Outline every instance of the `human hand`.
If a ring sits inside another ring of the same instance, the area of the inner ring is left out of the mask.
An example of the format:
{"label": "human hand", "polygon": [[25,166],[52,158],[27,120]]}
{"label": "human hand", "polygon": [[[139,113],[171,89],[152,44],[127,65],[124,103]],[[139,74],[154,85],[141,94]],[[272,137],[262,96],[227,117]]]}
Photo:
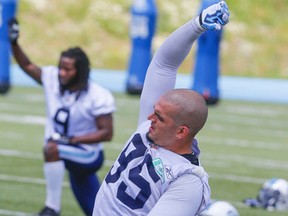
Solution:
{"label": "human hand", "polygon": [[58,133],[54,133],[51,137],[50,140],[56,142],[58,144],[70,144],[71,142],[71,137],[62,135]]}
{"label": "human hand", "polygon": [[12,17],[8,22],[8,33],[9,39],[12,44],[16,44],[19,36],[19,24],[16,18],[14,17]]}
{"label": "human hand", "polygon": [[203,10],[199,16],[199,23],[201,27],[207,30],[220,30],[222,27],[223,26],[229,22],[229,18],[230,14],[228,7],[225,1],[221,1],[221,2],[214,4]]}

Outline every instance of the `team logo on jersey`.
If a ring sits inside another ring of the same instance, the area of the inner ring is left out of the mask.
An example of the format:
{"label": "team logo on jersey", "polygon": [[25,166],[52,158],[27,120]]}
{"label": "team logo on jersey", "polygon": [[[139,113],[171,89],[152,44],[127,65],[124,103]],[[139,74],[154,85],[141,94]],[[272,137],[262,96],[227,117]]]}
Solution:
{"label": "team logo on jersey", "polygon": [[165,165],[165,168],[167,179],[173,179],[173,174],[171,166]]}
{"label": "team logo on jersey", "polygon": [[158,174],[160,178],[162,183],[166,182],[165,181],[164,168],[164,167],[162,162],[160,158],[157,158],[153,159],[152,163],[153,163],[156,173]]}

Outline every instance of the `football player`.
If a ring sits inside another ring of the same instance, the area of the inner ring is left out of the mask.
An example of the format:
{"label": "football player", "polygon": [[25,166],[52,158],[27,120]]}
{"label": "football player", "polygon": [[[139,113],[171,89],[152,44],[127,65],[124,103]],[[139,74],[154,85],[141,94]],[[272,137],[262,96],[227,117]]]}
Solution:
{"label": "football player", "polygon": [[204,125],[207,119],[208,111],[204,98],[193,90],[185,89],[174,89],[177,71],[179,67],[189,52],[195,40],[206,30],[218,30],[229,21],[229,11],[226,2],[222,1],[203,10],[201,14],[189,21],[169,36],[155,54],[148,69],[140,101],[140,111],[138,127],[135,133],[130,137],[110,171],[105,178],[96,197],[93,214],[95,216],[143,215],[156,216],[162,215],[169,216],[189,216],[196,215],[203,211],[210,202],[210,188],[208,182],[208,175],[199,163],[198,158],[199,151],[195,137]]}
{"label": "football player", "polygon": [[92,215],[95,197],[99,187],[99,182],[95,172],[100,169],[103,163],[104,159],[102,142],[111,140],[113,133],[113,117],[112,115],[116,108],[114,98],[110,91],[90,81],[89,78],[90,66],[88,57],[82,49],[78,47],[70,48],[62,52],[59,61],[58,66],[52,66],[40,67],[30,61],[18,42],[19,30],[19,25],[15,18],[10,20],[9,25],[9,36],[14,56],[20,67],[31,77],[43,87],[45,95],[47,112],[47,120],[45,128],[44,153],[45,163],[43,168],[46,181],[46,196],[45,207],[40,211],[39,216],[55,216],[60,215],[61,205],[61,190],[65,167],[69,172],[69,177],[72,190],[78,202],[86,215]]}

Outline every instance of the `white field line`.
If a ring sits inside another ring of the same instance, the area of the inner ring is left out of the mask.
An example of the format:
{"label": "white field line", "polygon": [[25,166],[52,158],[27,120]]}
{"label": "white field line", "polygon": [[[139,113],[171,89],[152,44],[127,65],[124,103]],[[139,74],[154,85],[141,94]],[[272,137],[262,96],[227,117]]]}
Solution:
{"label": "white field line", "polygon": [[[260,185],[268,179],[261,178],[258,178],[246,176],[242,176],[227,174],[222,174],[210,172],[209,174],[210,178],[216,179],[225,180],[236,182],[247,183],[254,184],[258,184]],[[25,177],[19,176],[14,176],[10,175],[0,174],[0,181],[5,181],[21,183],[33,184],[40,185],[45,185],[45,180],[40,178]],[[68,187],[69,185],[69,183],[65,181],[63,183],[63,187]]]}
{"label": "white field line", "polygon": [[288,168],[288,165],[287,160],[274,160],[267,158],[258,158],[240,155],[234,154],[226,154],[224,158],[223,155],[219,154],[208,153],[206,154],[205,155],[205,160],[208,159],[214,161],[216,160],[226,162],[238,162],[243,163],[247,162],[247,164],[255,164],[262,163],[262,167],[265,167],[266,169],[265,164],[267,167],[267,164],[271,164],[274,170],[274,165],[276,166],[275,168],[279,167]]}
{"label": "white field line", "polygon": [[[244,139],[240,139],[225,137],[226,138],[213,136],[214,137],[205,136],[201,136],[198,140],[200,144],[200,150],[201,148],[201,143],[203,143],[203,145],[209,144],[226,146],[232,146],[251,149],[262,149],[273,150],[277,150],[281,149],[281,151],[283,151],[288,150],[288,146],[287,143],[282,143],[272,142],[274,143],[263,141],[259,141],[255,140],[253,141]],[[124,144],[116,143],[108,143],[104,145],[105,150],[106,149],[118,151],[122,150],[124,146]]]}
{"label": "white field line", "polygon": [[[202,161],[203,165],[204,163],[210,166],[219,167],[227,167],[228,165],[227,161],[232,162],[237,162],[248,165],[246,166],[261,169],[282,170],[288,171],[288,165],[287,161],[273,160],[258,158],[249,157],[238,155],[234,155],[234,154],[223,157],[221,155],[209,154],[205,154],[205,161]],[[22,158],[33,159],[42,160],[42,155],[37,153],[33,153],[18,151],[14,150],[0,149],[0,155],[4,156]],[[111,160],[105,160],[104,166],[110,167],[115,163]],[[217,161],[216,163],[214,162]]]}
{"label": "white field line", "polygon": [[[24,183],[35,184],[40,185],[44,185],[46,184],[44,179],[38,178],[27,177],[19,176],[14,176],[10,175],[0,174],[0,180],[5,181],[13,182]],[[63,187],[68,187],[69,185],[69,183],[67,182],[63,182]]]}
{"label": "white field line", "polygon": [[[216,156],[211,154],[206,156],[205,163],[211,166],[217,166],[221,165],[221,161],[223,166],[227,166],[227,163],[224,163],[225,161],[246,163],[247,167],[255,167],[259,169],[282,170],[287,171],[288,167],[287,162],[283,161],[268,160],[264,160],[257,158],[251,158],[243,156],[235,155],[231,155],[224,157]],[[208,173],[213,178],[218,179],[229,180],[237,182],[242,182],[259,183],[264,182],[264,179],[257,178],[246,176],[241,176],[225,174]],[[0,149],[0,155],[5,156],[11,157],[26,158],[40,160],[42,159],[41,154],[23,152],[11,150]],[[0,180],[5,180],[21,182],[26,183],[45,184],[44,179],[31,178],[23,177],[19,177],[11,176],[3,174],[0,174]],[[109,167],[114,163],[110,160],[105,160],[104,166]],[[219,163],[215,163],[215,157]],[[69,183],[64,183],[67,185]]]}
{"label": "white field line", "polygon": [[25,135],[22,133],[11,131],[0,131],[0,136],[3,140],[3,138],[13,140],[18,140],[25,139]]}
{"label": "white field line", "polygon": [[[247,164],[247,166],[265,169],[273,169],[286,170],[288,169],[288,165],[287,161],[273,160],[260,158],[250,157],[235,154],[225,155],[227,156],[223,157],[220,155],[209,153],[203,153],[203,157],[205,157],[205,161],[202,162],[210,165],[208,166],[214,166],[219,167],[219,164],[223,166],[223,167],[227,166],[227,161],[232,162],[238,162],[243,164]],[[43,158],[41,154],[39,153],[33,153],[14,150],[4,149],[0,149],[0,155],[4,156],[22,158],[33,159],[42,160]],[[105,160],[105,166],[110,166],[114,163],[113,162],[112,160]]]}
{"label": "white field line", "polygon": [[226,104],[223,111],[224,113],[228,113],[234,115],[245,115],[262,116],[263,118],[272,117],[280,117],[286,114],[286,108],[283,107],[278,109],[271,109],[271,107],[263,107],[259,108],[258,106],[251,106],[247,105],[243,106],[232,105],[230,104]]}
{"label": "white field line", "polygon": [[[203,136],[198,140],[200,143],[200,149],[201,147],[201,143],[203,143],[205,145],[207,143],[215,145],[223,145],[230,146],[241,147],[250,149],[254,148],[258,149],[277,150],[281,149],[281,151],[286,150],[288,150],[288,146],[287,143],[282,143],[272,142],[274,143],[269,142],[253,140],[240,139],[225,137],[219,137],[215,136],[211,137],[207,136]],[[287,136],[287,131],[286,133],[286,138]]]}
{"label": "white field line", "polygon": [[281,118],[282,117],[272,118],[262,117],[258,117],[252,116],[254,117],[247,116],[243,116],[235,114],[236,115],[226,114],[218,114],[212,115],[212,113],[208,120],[208,122],[227,122],[232,123],[238,125],[261,126],[260,127],[264,128],[265,127],[269,128],[272,127],[279,127],[277,128],[286,127],[287,129],[287,124],[285,124],[285,119]]}
{"label": "white field line", "polygon": [[[41,154],[36,153],[32,153],[20,151],[14,150],[4,149],[0,149],[0,155],[4,156],[13,157],[22,158],[31,159],[42,160],[43,158]],[[109,160],[105,160],[104,166],[112,166],[113,162],[114,161]]]}
{"label": "white field line", "polygon": [[[274,117],[269,119],[267,116],[252,117],[246,116],[237,116],[242,113],[233,114],[235,115],[230,115],[226,113],[225,115],[219,114],[211,115],[208,120],[208,124],[213,124],[213,122],[228,122],[233,123],[236,125],[243,125],[256,126],[260,128],[261,130],[265,128],[269,129],[278,128],[287,128],[287,124],[285,119],[281,120],[281,117],[280,119],[276,119]],[[28,117],[29,118],[31,122],[35,121],[35,123],[39,123],[39,119],[45,120],[45,116],[27,115],[19,115],[4,113],[6,114],[0,114],[0,120],[12,122],[16,123],[26,123]],[[13,110],[13,106],[1,105],[0,104],[0,108],[7,110]],[[277,115],[280,116],[282,115]]]}
{"label": "white field line", "polygon": [[17,211],[13,211],[2,209],[0,209],[0,215],[11,216],[34,216],[32,215],[34,214],[30,213],[31,214],[22,212]]}
{"label": "white field line", "polygon": [[44,125],[46,121],[46,117],[40,116],[30,115],[26,115],[4,114],[0,114],[0,121],[11,122],[17,124],[29,124],[40,125]]}
{"label": "white field line", "polygon": [[37,153],[33,153],[20,151],[5,149],[0,149],[0,155],[5,156],[15,157],[22,158],[31,159],[35,159],[39,160],[43,159],[42,155]]}
{"label": "white field line", "polygon": [[268,179],[262,178],[258,178],[246,176],[242,176],[227,174],[222,174],[210,172],[209,173],[210,178],[217,179],[226,180],[235,182],[248,183],[253,184],[257,184],[261,185]]}
{"label": "white field line", "polygon": [[[255,125],[255,127],[247,127],[247,129],[244,125],[241,130],[246,132],[248,134],[253,134],[255,138],[256,137],[263,137],[267,136],[267,137],[286,138],[287,136],[287,131],[288,129],[286,125],[281,128],[281,129],[274,127],[261,128],[259,125]],[[223,133],[228,134],[231,132],[235,132],[236,129],[238,133],[239,127],[232,127],[228,128],[227,126],[223,125],[222,126],[220,122],[216,123],[208,123],[208,124],[204,130],[211,130],[219,132],[225,132]],[[233,124],[234,126],[238,124]]]}
{"label": "white field line", "polygon": [[[33,105],[33,109],[32,111],[31,109],[31,103],[33,103],[35,101],[37,101],[37,99],[33,99],[33,95],[32,97],[26,97],[23,95],[21,95],[21,100],[19,96],[17,103],[8,103],[10,102],[1,103],[0,106],[1,113],[16,112],[32,112],[34,116],[36,113],[44,113],[42,112],[46,110],[45,109],[42,105],[41,107],[36,105],[36,104]],[[22,104],[21,102],[22,100]],[[30,103],[28,102],[32,102]]]}
{"label": "white field line", "polygon": [[[252,147],[256,148],[277,149],[281,148],[288,149],[288,145],[284,144],[271,143],[260,141],[241,140],[237,139],[230,138],[216,137],[210,138],[206,136],[200,139],[202,140],[212,142],[215,144],[239,146],[242,147],[247,147],[251,148]],[[40,125],[44,125],[47,118],[43,116],[27,115],[4,114],[0,114],[0,121],[12,122],[18,124],[27,124]],[[264,135],[268,135],[267,134],[279,137],[287,137],[287,130],[283,130],[271,129],[267,130],[259,129],[255,128],[251,133],[255,133],[256,131]],[[236,123],[243,121],[249,125],[251,124],[255,124],[255,119],[251,119],[247,118],[243,119],[243,117],[240,118],[236,117],[229,117],[229,119]],[[227,128],[223,128],[221,125],[215,124],[209,124],[216,130],[223,129],[227,130]],[[279,127],[279,121],[275,121],[272,125]],[[122,149],[121,145],[115,148],[118,150]],[[110,144],[104,146],[110,149]],[[285,120],[285,126],[288,125]],[[17,137],[13,135],[14,140]],[[284,127],[283,124],[282,128]]]}
{"label": "white field line", "polygon": [[[204,146],[207,143],[215,145],[222,145],[239,147],[252,149],[253,148],[258,149],[277,150],[281,149],[281,151],[284,150],[288,150],[288,145],[285,143],[270,142],[253,140],[231,138],[227,137],[220,137],[212,136],[214,137],[204,136],[199,137],[200,147],[201,149],[201,144],[202,142]],[[15,140],[16,139],[21,139],[23,138],[23,134],[18,133],[14,132],[5,133],[0,131],[0,136]],[[108,143],[104,145],[104,148],[107,149],[119,151],[123,149],[124,144],[116,143]],[[286,138],[287,136],[287,131],[285,136]],[[1,114],[0,117],[1,119]]]}

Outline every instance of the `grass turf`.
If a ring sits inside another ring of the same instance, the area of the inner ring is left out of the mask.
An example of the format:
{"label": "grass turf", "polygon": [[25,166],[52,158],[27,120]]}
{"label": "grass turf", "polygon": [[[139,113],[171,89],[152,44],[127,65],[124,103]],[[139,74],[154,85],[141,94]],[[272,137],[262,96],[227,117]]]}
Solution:
{"label": "grass turf", "polygon": [[[209,107],[209,114],[208,121],[205,127],[197,137],[202,151],[201,160],[202,164],[209,173],[212,192],[212,199],[226,200],[232,203],[238,210],[241,215],[250,216],[287,215],[287,212],[268,212],[261,209],[250,209],[242,204],[242,200],[249,197],[255,197],[265,180],[276,177],[288,179],[287,136],[288,126],[287,105],[238,101],[223,101],[216,106]],[[0,215],[24,215],[37,212],[43,205],[45,197],[45,184],[42,169],[43,164],[42,153],[42,146],[44,130],[45,112],[44,96],[41,88],[15,87],[8,94],[0,97],[0,135],[1,139],[0,146]],[[102,180],[127,139],[135,129],[139,107],[139,97],[125,94],[114,93],[118,109],[114,116],[115,134],[112,141],[104,144],[105,148],[106,162],[104,167],[98,172],[98,176]],[[67,178],[65,178],[62,201],[62,216],[83,215],[70,190]]]}

